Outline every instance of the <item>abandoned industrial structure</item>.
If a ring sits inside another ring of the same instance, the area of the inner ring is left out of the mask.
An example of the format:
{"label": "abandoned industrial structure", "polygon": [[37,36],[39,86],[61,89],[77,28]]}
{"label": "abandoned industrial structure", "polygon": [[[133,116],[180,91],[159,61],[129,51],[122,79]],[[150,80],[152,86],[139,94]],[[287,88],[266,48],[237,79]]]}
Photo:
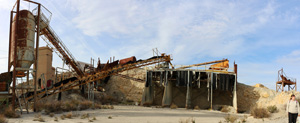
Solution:
{"label": "abandoned industrial structure", "polygon": [[[211,108],[215,105],[228,105],[233,106],[237,111],[237,98],[236,94],[237,76],[237,66],[234,62],[234,68],[229,68],[229,60],[225,59],[222,60],[191,65],[175,67],[171,64],[171,56],[163,53],[154,55],[147,59],[141,60],[137,60],[135,56],[119,60],[112,59],[105,63],[98,62],[97,66],[94,66],[94,60],[88,63],[77,61],[56,33],[50,26],[50,21],[52,14],[50,11],[39,3],[28,0],[23,0],[36,5],[36,8],[29,10],[24,9],[20,11],[20,0],[17,0],[11,12],[9,38],[8,71],[0,75],[0,91],[1,104],[11,105],[14,108],[26,109],[27,113],[30,104],[36,106],[36,102],[42,98],[46,98],[52,95],[57,95],[64,91],[75,89],[79,89],[84,93],[89,93],[89,99],[93,99],[93,92],[97,90],[99,83],[105,81],[111,76],[117,75],[122,72],[150,65],[156,65],[153,69],[146,70],[145,86],[143,96],[141,100],[141,105],[160,105],[164,107],[168,107],[172,104],[176,104],[180,107],[191,108],[198,106],[201,108]],[[52,66],[53,52],[57,54],[70,69],[62,67],[56,67]],[[40,36],[48,45],[44,47],[39,47],[39,40]]]}

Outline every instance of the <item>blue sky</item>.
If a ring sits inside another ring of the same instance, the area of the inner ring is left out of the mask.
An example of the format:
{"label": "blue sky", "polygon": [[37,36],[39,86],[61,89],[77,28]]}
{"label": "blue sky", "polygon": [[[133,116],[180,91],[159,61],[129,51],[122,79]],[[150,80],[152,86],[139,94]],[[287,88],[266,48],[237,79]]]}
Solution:
{"label": "blue sky", "polygon": [[[270,88],[275,89],[275,83],[277,79],[277,71],[283,67],[288,76],[300,79],[300,0],[294,0],[281,1],[277,0],[268,0],[264,1],[258,0],[239,1],[231,0],[227,1],[215,0],[167,0],[163,1],[157,0],[152,1],[142,0],[112,0],[108,1],[104,0],[48,0],[46,1],[39,1],[53,13],[50,24],[76,58],[78,60],[88,62],[92,56],[96,60],[99,56],[103,62],[109,59],[110,56],[114,56],[118,59],[135,56],[139,59],[147,58],[152,56],[152,48],[157,48],[161,51],[173,56],[173,64],[179,65],[192,64],[228,58],[232,68],[234,60],[238,65],[238,81],[246,84],[253,85],[260,82]],[[0,0],[0,67],[0,71],[6,72],[8,44],[9,16],[14,1],[8,0]],[[61,61],[55,54],[53,66],[61,66]],[[23,4],[23,8],[33,7],[33,5]],[[42,41],[39,45],[43,46],[46,44]]]}

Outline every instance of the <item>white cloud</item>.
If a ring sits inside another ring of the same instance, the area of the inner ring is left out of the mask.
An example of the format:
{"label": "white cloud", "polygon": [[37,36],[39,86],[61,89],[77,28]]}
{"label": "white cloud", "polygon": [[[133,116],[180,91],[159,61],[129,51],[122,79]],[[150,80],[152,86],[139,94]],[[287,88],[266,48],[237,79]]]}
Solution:
{"label": "white cloud", "polygon": [[165,52],[169,53],[173,53],[176,62],[180,63],[184,63],[195,56],[200,56],[225,57],[229,55],[241,53],[248,48],[238,49],[244,46],[244,39],[239,37],[256,31],[261,26],[265,24],[273,15],[276,8],[273,2],[264,4],[260,7],[255,7],[258,2],[234,2],[222,3],[215,1],[183,1],[179,2],[143,1],[135,1],[129,0],[127,1],[73,1],[69,2],[74,6],[74,11],[78,14],[73,20],[77,28],[81,29],[83,33],[89,36],[102,36],[105,34],[121,40],[124,37],[128,38],[128,45],[124,44],[124,46],[117,51],[110,50],[110,53],[127,55],[123,51],[134,54],[139,54],[142,47],[149,49],[156,47]]}

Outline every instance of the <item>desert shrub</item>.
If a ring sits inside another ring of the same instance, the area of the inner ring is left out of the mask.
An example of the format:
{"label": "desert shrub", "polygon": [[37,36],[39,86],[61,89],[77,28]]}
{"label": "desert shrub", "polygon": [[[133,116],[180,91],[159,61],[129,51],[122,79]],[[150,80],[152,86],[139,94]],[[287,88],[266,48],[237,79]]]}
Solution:
{"label": "desert shrub", "polygon": [[171,109],[177,109],[178,107],[178,106],[172,103],[170,106]]}
{"label": "desert shrub", "polygon": [[108,106],[111,108],[108,109],[114,109],[114,106],[112,105]]}
{"label": "desert shrub", "polygon": [[267,109],[263,108],[253,108],[250,113],[254,118],[268,118],[270,115]]}
{"label": "desert shrub", "polygon": [[194,109],[196,110],[200,110],[199,106],[195,106]]}
{"label": "desert shrub", "polygon": [[65,115],[61,115],[60,117],[63,121],[65,119]]}
{"label": "desert shrub", "polygon": [[54,117],[54,121],[58,122],[58,118],[56,117]]}
{"label": "desert shrub", "polygon": [[[36,112],[39,112],[43,110],[44,109],[44,105],[46,105],[42,102],[38,101],[39,102],[36,102],[35,106],[36,104]],[[34,109],[34,105],[31,105],[32,111]]]}
{"label": "desert shrub", "polygon": [[223,112],[227,112],[225,113],[229,112],[229,108],[226,106],[222,106],[221,110],[219,111]]}
{"label": "desert shrub", "polygon": [[86,114],[82,114],[81,119],[84,119],[89,118],[89,114],[87,112]]}
{"label": "desert shrub", "polygon": [[71,119],[73,115],[71,111],[70,113],[66,114],[65,117],[66,118]]}
{"label": "desert shrub", "polygon": [[238,119],[237,116],[232,115],[228,115],[224,117],[225,121],[225,122],[229,123],[233,123]]}
{"label": "desert shrub", "polygon": [[108,119],[112,119],[112,116],[108,116]]}
{"label": "desert shrub", "polygon": [[95,103],[94,108],[97,109],[101,109],[102,107],[102,105],[97,103]]}
{"label": "desert shrub", "polygon": [[77,103],[73,103],[72,101],[66,101],[68,102],[64,102],[62,106],[63,111],[76,111],[78,106]]}
{"label": "desert shrub", "polygon": [[5,117],[3,116],[5,115],[0,114],[0,123],[7,123],[7,121]]}
{"label": "desert shrub", "polygon": [[15,113],[15,111],[13,111],[11,106],[7,108],[4,110],[4,116],[8,118],[19,118],[20,116],[20,115]]}
{"label": "desert shrub", "polygon": [[195,119],[193,118],[189,118],[187,119],[183,120],[185,119],[181,119],[180,118],[179,123],[195,123]]}
{"label": "desert shrub", "polygon": [[91,101],[85,100],[86,101],[82,101],[80,104],[80,110],[83,110],[91,108],[93,103]]}
{"label": "desert shrub", "polygon": [[244,116],[241,120],[242,123],[245,123],[246,122],[248,117],[246,116],[248,115],[244,115]]}
{"label": "desert shrub", "polygon": [[278,110],[276,106],[274,105],[270,106],[268,106],[267,109],[270,113],[276,113]]}
{"label": "desert shrub", "polygon": [[54,116],[54,113],[50,113],[49,116],[52,117]]}
{"label": "desert shrub", "polygon": [[57,101],[52,101],[54,102],[49,102],[45,103],[44,107],[45,111],[47,114],[51,113],[55,113],[63,111],[62,104],[61,102]]}
{"label": "desert shrub", "polygon": [[44,118],[41,117],[41,114],[38,114],[34,116],[36,117],[32,120],[35,121],[45,122]]}

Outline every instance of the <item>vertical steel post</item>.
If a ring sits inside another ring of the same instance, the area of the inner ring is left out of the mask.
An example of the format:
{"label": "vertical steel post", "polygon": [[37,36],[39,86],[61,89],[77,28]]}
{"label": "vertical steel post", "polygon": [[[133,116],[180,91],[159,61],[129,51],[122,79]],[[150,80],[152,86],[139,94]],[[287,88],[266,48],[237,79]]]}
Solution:
{"label": "vertical steel post", "polygon": [[[15,42],[14,46],[15,44],[14,49],[14,54],[13,67],[14,65],[13,72],[13,81],[12,96],[12,110],[15,111],[15,94],[16,78],[16,64],[17,60],[16,62],[17,58],[17,45],[18,33],[15,34],[15,39],[14,44]],[[20,0],[17,0],[17,7],[16,22],[16,31],[18,31],[18,26],[19,16]]]}
{"label": "vertical steel post", "polygon": [[36,107],[37,95],[36,90],[37,92],[36,83],[37,85],[36,79],[37,81],[37,77],[38,63],[37,65],[38,61],[38,53],[39,49],[38,51],[39,46],[39,42],[40,30],[40,6],[42,5],[38,4],[38,8],[37,23],[37,31],[36,42],[37,40],[36,44],[36,48],[35,51],[36,49],[35,56],[35,62],[34,67],[35,65],[35,69],[34,73],[35,71],[34,82],[34,111],[36,111]]}
{"label": "vertical steel post", "polygon": [[8,58],[8,72],[10,72],[11,64],[10,65],[11,53],[11,39],[12,41],[11,37],[12,33],[12,29],[13,15],[13,11],[11,11],[10,19],[10,23],[9,36],[9,45]]}
{"label": "vertical steel post", "polygon": [[211,86],[211,104],[210,108],[212,109],[212,105],[213,101],[212,103],[213,99],[213,72],[211,72],[211,84],[210,82]]}

